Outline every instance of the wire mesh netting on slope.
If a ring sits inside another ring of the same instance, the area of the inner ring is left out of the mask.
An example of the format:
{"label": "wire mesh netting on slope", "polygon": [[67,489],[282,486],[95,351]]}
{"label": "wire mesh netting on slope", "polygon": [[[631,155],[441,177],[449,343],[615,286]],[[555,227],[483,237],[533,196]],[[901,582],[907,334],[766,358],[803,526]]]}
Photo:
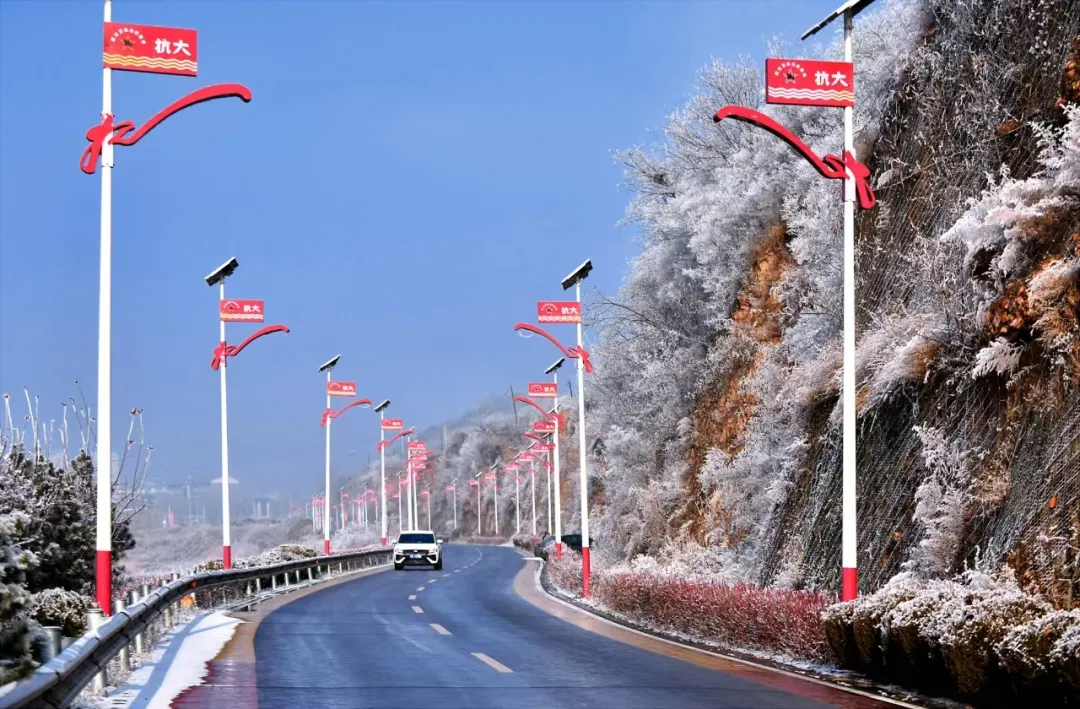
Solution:
{"label": "wire mesh netting on slope", "polygon": [[[879,209],[859,215],[857,253],[860,349],[869,331],[925,316],[921,329],[900,334],[912,344],[907,383],[876,399],[871,380],[860,388],[858,540],[861,590],[877,589],[919,551],[945,557],[952,571],[965,564],[1012,562],[1024,583],[1068,607],[1080,592],[1077,559],[1080,531],[1080,398],[1075,355],[1053,358],[1039,332],[1032,283],[1048,262],[1061,261],[1075,265],[1080,242],[1080,185],[1058,185],[1052,206],[1020,215],[1014,226],[1025,249],[1024,262],[1005,265],[1002,249],[972,247],[971,238],[943,239],[974,208],[970,201],[1011,181],[1030,179],[1040,168],[1041,125],[1059,128],[1065,123],[1063,73],[1080,31],[1080,3],[1075,0],[931,1],[932,23],[880,128],[863,132],[870,139],[859,147],[878,179]],[[779,521],[767,540],[760,580],[771,584],[791,566],[800,569],[798,584],[830,588],[839,587],[841,464],[834,398],[808,411],[811,447],[806,466],[780,506]],[[1001,376],[972,377],[970,362],[996,337],[1015,359]],[[1076,327],[1076,302],[1065,306],[1066,327]]]}

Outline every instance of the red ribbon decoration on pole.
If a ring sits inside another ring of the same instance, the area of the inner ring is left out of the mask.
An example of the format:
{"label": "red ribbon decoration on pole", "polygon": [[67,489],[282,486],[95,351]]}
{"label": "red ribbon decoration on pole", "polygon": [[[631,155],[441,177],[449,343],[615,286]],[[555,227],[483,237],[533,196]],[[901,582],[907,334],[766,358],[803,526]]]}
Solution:
{"label": "red ribbon decoration on pole", "polygon": [[415,431],[414,427],[406,430],[404,430],[398,433],[391,439],[384,441],[380,441],[377,447],[377,453],[388,447],[394,442],[404,436],[413,434]]}
{"label": "red ribbon decoration on pole", "polygon": [[247,346],[260,337],[277,332],[289,333],[289,329],[285,325],[278,324],[267,326],[257,331],[244,340],[238,345],[228,345],[224,342],[220,342],[213,352],[213,356],[210,365],[212,370],[217,371],[226,358],[236,356]]}
{"label": "red ribbon decoration on pole", "polygon": [[518,401],[532,406],[538,410],[543,415],[546,420],[554,421],[558,421],[560,429],[563,427],[563,421],[561,415],[554,413],[550,413],[545,410],[533,400],[525,396],[519,395],[514,396],[514,401]]}
{"label": "red ribbon decoration on pole", "polygon": [[714,117],[714,122],[719,122],[726,118],[731,118],[764,128],[789,144],[798,152],[825,178],[845,180],[849,169],[854,179],[859,204],[862,209],[872,209],[876,204],[876,197],[869,183],[870,171],[849,152],[845,151],[843,158],[829,153],[821,158],[808,146],[788,129],[767,115],[746,107],[732,105],[721,108]]}
{"label": "red ribbon decoration on pole", "polygon": [[95,172],[106,138],[112,134],[109,144],[128,146],[133,145],[163,121],[183,109],[208,101],[220,98],[236,97],[247,103],[252,99],[252,92],[245,86],[238,84],[219,84],[199,89],[177,100],[153,116],[136,130],[135,125],[132,121],[124,121],[113,125],[114,117],[110,114],[103,116],[100,124],[89,129],[85,135],[90,144],[85,148],[80,161],[80,167],[84,173],[91,174]]}
{"label": "red ribbon decoration on pole", "polygon": [[325,427],[328,420],[336,418],[352,407],[359,405],[371,405],[373,402],[369,399],[356,399],[335,412],[328,408],[323,412],[320,423],[320,427]]}
{"label": "red ribbon decoration on pole", "polygon": [[527,323],[519,323],[514,326],[514,331],[525,330],[543,336],[553,344],[569,359],[581,359],[585,373],[592,373],[593,369],[590,359],[590,355],[584,348],[570,347],[565,347],[560,343],[551,335],[542,329],[534,325]]}

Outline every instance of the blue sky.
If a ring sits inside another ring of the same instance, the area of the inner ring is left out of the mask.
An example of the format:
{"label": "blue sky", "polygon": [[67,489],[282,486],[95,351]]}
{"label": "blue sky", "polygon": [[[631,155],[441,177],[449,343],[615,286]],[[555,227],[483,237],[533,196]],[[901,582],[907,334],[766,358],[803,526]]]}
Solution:
{"label": "blue sky", "polygon": [[[635,250],[633,229],[618,226],[628,200],[612,151],[661,140],[665,116],[690,97],[697,72],[713,58],[764,60],[766,39],[776,35],[792,41],[839,1],[655,2],[301,2],[117,0],[113,20],[198,29],[199,78],[113,73],[116,120],[142,121],[185,93],[213,83],[242,82],[254,92],[250,105],[232,99],[198,106],[172,118],[136,146],[117,148],[114,184],[114,447],[119,449],[131,407],[144,408],[149,442],[155,446],[152,476],[171,481],[220,475],[218,378],[208,365],[217,337],[216,292],[203,283],[203,276],[232,255],[242,264],[227,286],[232,297],[266,299],[268,323],[285,323],[293,333],[258,342],[229,364],[231,470],[236,478],[292,492],[317,487],[323,465],[320,363],[341,352],[337,378],[357,381],[360,396],[394,400],[390,413],[422,427],[455,416],[487,396],[536,378],[556,354],[546,343],[516,337],[511,325],[534,316],[536,299],[561,297],[558,280],[587,257],[596,265],[588,286],[614,293]],[[57,419],[78,378],[92,406],[96,390],[96,329],[100,177],[82,174],[76,164],[101,107],[101,1],[0,1],[0,391],[12,393],[16,416],[24,414],[23,386],[41,398],[42,417]],[[378,434],[375,414],[356,409],[335,422],[335,473],[373,453]],[[254,326],[234,325],[228,339],[238,343]]]}

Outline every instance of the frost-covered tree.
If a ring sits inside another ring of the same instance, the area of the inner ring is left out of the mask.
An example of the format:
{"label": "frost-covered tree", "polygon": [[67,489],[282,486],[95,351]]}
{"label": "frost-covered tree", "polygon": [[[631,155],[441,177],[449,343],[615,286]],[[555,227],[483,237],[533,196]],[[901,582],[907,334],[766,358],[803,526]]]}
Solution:
{"label": "frost-covered tree", "polygon": [[20,511],[0,513],[0,686],[18,678],[32,668],[29,641],[34,625],[26,612],[31,603],[31,595],[26,587],[26,574],[38,564],[35,555],[23,547],[31,535],[29,516]]}
{"label": "frost-covered tree", "polygon": [[[85,453],[63,467],[41,457],[36,462],[26,455],[21,448],[17,448],[0,462],[0,514],[16,512],[25,514],[30,520],[23,548],[34,553],[38,563],[27,574],[27,588],[34,593],[55,587],[92,596],[94,581],[96,506],[94,465]],[[114,510],[113,539],[113,558],[118,562],[122,560],[124,553],[135,546],[128,520],[121,510]],[[113,566],[119,583],[124,568],[118,563]]]}

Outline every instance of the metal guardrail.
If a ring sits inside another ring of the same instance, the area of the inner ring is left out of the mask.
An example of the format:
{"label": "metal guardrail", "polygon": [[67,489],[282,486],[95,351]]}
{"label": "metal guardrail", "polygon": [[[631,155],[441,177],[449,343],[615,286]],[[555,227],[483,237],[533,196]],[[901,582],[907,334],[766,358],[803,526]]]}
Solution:
{"label": "metal guardrail", "polygon": [[295,572],[336,565],[353,570],[363,562],[370,562],[381,558],[390,559],[391,549],[377,550],[316,557],[267,566],[201,573],[179,579],[161,587],[145,598],[110,617],[97,630],[90,630],[53,659],[40,667],[30,676],[18,682],[12,690],[0,697],[0,709],[62,709],[70,705],[76,697],[107,665],[160,615],[184,596],[243,582],[286,575]]}

